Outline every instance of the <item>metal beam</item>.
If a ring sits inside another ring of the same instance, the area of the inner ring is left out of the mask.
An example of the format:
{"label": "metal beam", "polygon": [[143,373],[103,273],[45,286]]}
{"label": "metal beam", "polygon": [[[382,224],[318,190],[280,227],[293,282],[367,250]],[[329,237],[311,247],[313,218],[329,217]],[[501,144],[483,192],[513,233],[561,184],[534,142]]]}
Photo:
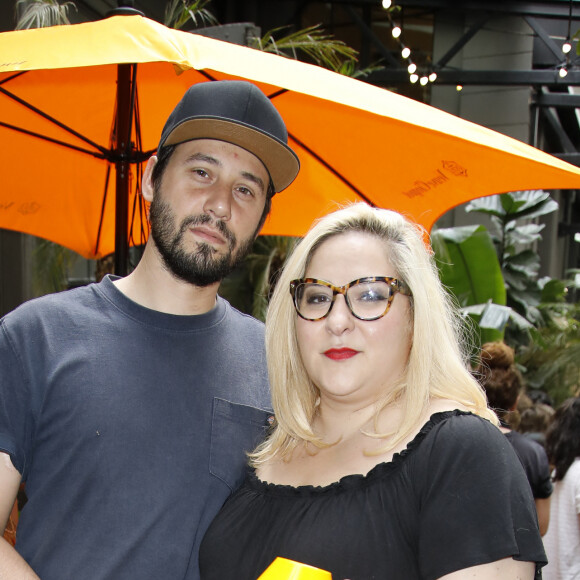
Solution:
{"label": "metal beam", "polygon": [[[527,15],[542,18],[551,18],[569,20],[569,0],[554,0],[542,2],[533,2],[510,0],[499,2],[491,2],[487,0],[462,0],[458,1],[442,0],[397,0],[396,4],[401,7],[418,8],[434,11],[440,11],[460,13],[487,12],[492,12],[496,15],[515,15],[522,16]],[[578,20],[577,14],[573,20]],[[335,3],[340,0],[331,0]],[[378,0],[375,4],[379,4]]]}
{"label": "metal beam", "polygon": [[551,153],[551,155],[569,163],[576,166],[580,166],[580,153]]}
{"label": "metal beam", "polygon": [[399,66],[399,62],[387,48],[383,43],[366,23],[362,17],[353,9],[351,5],[347,5],[346,9],[349,14],[362,33],[375,47],[380,53],[391,65],[395,67]]}
{"label": "metal beam", "polygon": [[[437,76],[436,85],[456,85],[469,86],[473,85],[486,86],[565,86],[580,86],[580,71],[571,70],[565,78],[560,78],[556,69],[550,70],[437,70]],[[370,73],[364,80],[371,83],[383,86],[399,85],[409,83],[409,75],[406,69],[386,69]]]}
{"label": "metal beam", "polygon": [[572,108],[580,108],[580,94],[558,93],[549,93],[544,92],[540,93],[537,93],[532,96],[531,104],[540,107]]}
{"label": "metal beam", "polygon": [[491,15],[485,15],[474,23],[462,36],[439,60],[435,65],[435,68],[443,67],[466,45],[485,24],[489,19]]}
{"label": "metal beam", "polygon": [[528,16],[524,16],[524,19],[541,40],[542,40],[554,57],[557,62],[562,62],[566,59],[562,51],[561,46],[557,45],[555,41],[549,35],[535,18]]}
{"label": "metal beam", "polygon": [[564,155],[578,155],[578,151],[563,128],[559,118],[555,114],[553,109],[550,108],[542,110],[542,119],[547,122],[556,135],[560,146]]}

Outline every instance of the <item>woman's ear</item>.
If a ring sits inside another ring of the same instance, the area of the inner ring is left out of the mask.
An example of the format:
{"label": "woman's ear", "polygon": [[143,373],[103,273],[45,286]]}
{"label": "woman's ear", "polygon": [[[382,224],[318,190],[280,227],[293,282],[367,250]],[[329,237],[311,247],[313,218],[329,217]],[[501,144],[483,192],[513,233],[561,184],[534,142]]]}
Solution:
{"label": "woman's ear", "polygon": [[151,203],[153,199],[154,190],[153,175],[153,170],[156,165],[158,160],[157,156],[151,156],[148,161],[143,175],[141,187],[141,192],[143,197],[147,202]]}

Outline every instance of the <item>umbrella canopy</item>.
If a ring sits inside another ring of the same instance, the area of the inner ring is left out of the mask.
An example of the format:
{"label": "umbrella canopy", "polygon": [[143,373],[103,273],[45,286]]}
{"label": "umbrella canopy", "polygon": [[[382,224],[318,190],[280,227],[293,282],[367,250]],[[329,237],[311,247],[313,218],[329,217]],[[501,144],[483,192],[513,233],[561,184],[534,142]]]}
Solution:
{"label": "umbrella canopy", "polygon": [[245,79],[254,82],[270,97],[288,125],[290,144],[300,157],[302,169],[294,184],[274,198],[273,210],[261,233],[281,235],[303,235],[314,219],[347,202],[360,200],[399,211],[428,228],[446,211],[473,198],[515,190],[580,188],[580,169],[518,141],[391,92],[311,65],[166,27],[142,16],[116,16],[93,23],[0,33],[0,156],[2,167],[0,194],[0,227],[33,234],[57,242],[88,258],[100,257],[127,243],[142,243],[148,234],[137,191],[142,163],[154,152],[165,120],[189,85],[224,79]]}

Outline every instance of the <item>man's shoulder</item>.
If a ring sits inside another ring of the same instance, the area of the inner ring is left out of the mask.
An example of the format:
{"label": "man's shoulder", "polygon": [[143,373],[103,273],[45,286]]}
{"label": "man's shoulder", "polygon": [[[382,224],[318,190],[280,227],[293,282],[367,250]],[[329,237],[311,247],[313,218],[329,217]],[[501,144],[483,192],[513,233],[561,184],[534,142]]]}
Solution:
{"label": "man's shoulder", "polygon": [[264,323],[249,314],[242,312],[233,306],[226,300],[220,297],[218,298],[224,302],[229,318],[233,324],[238,325],[243,328],[263,334],[264,332]]}
{"label": "man's shoulder", "polygon": [[85,286],[50,294],[28,300],[4,316],[1,320],[5,326],[18,326],[22,324],[28,325],[36,321],[57,321],[65,317],[67,318],[74,313],[78,313],[79,308],[91,308],[98,294],[95,290],[95,283]]}

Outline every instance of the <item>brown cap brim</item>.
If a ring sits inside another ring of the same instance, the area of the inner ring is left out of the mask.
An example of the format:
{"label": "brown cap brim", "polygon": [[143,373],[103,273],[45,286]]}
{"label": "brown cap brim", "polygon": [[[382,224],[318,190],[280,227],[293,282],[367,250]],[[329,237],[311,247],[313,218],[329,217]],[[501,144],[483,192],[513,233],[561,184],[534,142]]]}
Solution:
{"label": "brown cap brim", "polygon": [[160,145],[164,146],[173,145],[196,139],[214,139],[224,141],[239,146],[253,154],[264,164],[270,176],[276,192],[280,192],[291,184],[299,172],[300,164],[298,157],[294,151],[284,143],[271,136],[242,123],[209,116],[187,119],[174,128]]}

